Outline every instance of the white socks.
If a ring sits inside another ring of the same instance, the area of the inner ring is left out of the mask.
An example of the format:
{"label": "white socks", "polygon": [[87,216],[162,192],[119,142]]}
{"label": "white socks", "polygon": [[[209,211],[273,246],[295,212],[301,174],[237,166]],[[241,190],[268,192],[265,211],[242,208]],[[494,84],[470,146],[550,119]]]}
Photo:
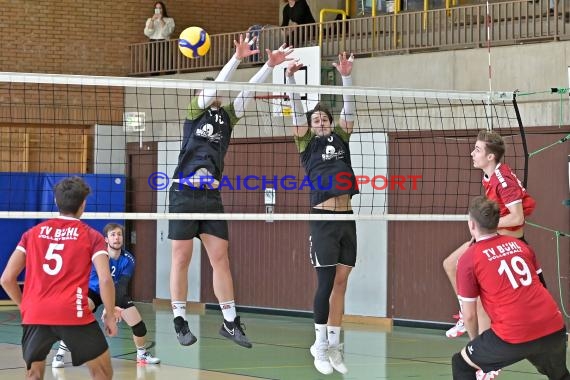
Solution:
{"label": "white socks", "polygon": [[174,317],[175,318],[180,316],[184,319],[186,319],[186,301],[171,301],[172,308]]}
{"label": "white socks", "polygon": [[341,326],[328,326],[325,324],[315,324],[315,344],[324,343],[328,343],[329,346],[338,346],[340,343]]}
{"label": "white socks", "polygon": [[340,335],[341,327],[337,326],[327,326],[328,339],[329,345],[335,347],[339,345],[340,343]]}
{"label": "white socks", "polygon": [[325,324],[315,324],[315,344],[323,343],[327,343],[328,342],[327,335],[327,325]]}
{"label": "white socks", "polygon": [[236,310],[235,303],[234,299],[230,301],[220,303],[220,307],[222,311],[224,319],[225,320],[229,322],[234,322],[235,319],[237,315]]}

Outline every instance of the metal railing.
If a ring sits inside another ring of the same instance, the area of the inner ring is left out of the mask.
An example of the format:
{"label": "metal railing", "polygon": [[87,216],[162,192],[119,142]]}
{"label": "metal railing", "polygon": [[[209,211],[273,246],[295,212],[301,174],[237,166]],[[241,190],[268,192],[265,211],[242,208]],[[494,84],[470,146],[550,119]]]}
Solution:
{"label": "metal railing", "polygon": [[[570,0],[558,0],[553,11],[549,11],[549,0],[520,0],[491,3],[488,20],[485,3],[453,8],[391,14],[287,27],[265,27],[259,32],[258,45],[260,53],[249,58],[245,63],[252,65],[265,62],[265,48],[274,49],[285,41],[296,47],[314,46],[320,43],[322,60],[334,59],[341,51],[349,51],[358,56],[374,56],[387,54],[483,47],[487,44],[487,22],[490,21],[490,46],[509,45],[570,38]],[[205,56],[197,59],[186,58],[177,49],[178,40],[134,44],[130,46],[131,52],[131,75],[150,75],[154,73],[164,73],[214,70],[223,66],[234,53],[234,42],[242,32],[211,35],[211,49]]]}

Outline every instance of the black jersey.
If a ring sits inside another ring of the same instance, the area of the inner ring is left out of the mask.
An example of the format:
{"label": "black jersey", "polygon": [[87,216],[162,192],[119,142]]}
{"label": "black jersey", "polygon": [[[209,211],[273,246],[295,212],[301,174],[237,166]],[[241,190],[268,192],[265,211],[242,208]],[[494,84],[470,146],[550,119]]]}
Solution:
{"label": "black jersey", "polygon": [[224,159],[228,149],[234,124],[237,120],[233,106],[226,107],[222,107],[218,109],[208,108],[200,111],[197,107],[197,97],[192,102],[188,114],[188,118],[184,121],[183,140],[177,166],[173,178],[179,180],[192,176],[198,169],[203,168],[207,169],[217,180],[221,180],[224,167]]}
{"label": "black jersey", "polygon": [[[350,152],[348,140],[349,136],[346,132],[339,127],[335,127],[332,135],[320,137],[315,135],[309,130],[306,135],[297,139],[297,145],[301,154],[301,162],[311,182],[311,187],[310,198],[311,206],[317,205],[331,198],[346,194],[353,195],[359,193],[351,163]],[[303,144],[303,139],[306,144]]]}
{"label": "black jersey", "polygon": [[290,21],[292,21],[299,25],[315,23],[315,19],[312,15],[310,8],[306,1],[307,0],[297,0],[292,8],[289,4],[285,5],[282,12],[282,22],[281,27],[288,26]]}

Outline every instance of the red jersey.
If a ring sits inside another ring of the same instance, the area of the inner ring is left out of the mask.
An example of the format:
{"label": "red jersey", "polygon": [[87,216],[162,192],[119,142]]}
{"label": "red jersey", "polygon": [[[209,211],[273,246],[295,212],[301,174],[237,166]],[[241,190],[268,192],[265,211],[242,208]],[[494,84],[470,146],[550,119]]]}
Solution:
{"label": "red jersey", "polygon": [[[491,177],[484,175],[482,181],[486,197],[498,203],[500,210],[500,216],[502,217],[510,213],[508,207],[518,203],[522,203],[524,216],[527,217],[532,213],[535,207],[535,200],[530,196],[507,164],[499,163],[496,167]],[[500,228],[515,231],[523,227],[524,223],[518,226]]]}
{"label": "red jersey", "polygon": [[16,249],[26,253],[26,275],[21,306],[22,324],[61,325],[85,325],[95,321],[94,317],[88,306],[88,284],[93,259],[100,254],[107,255],[106,244],[101,234],[78,219],[60,216],[60,217],[46,221],[30,229],[24,233]]}
{"label": "red jersey", "polygon": [[456,279],[459,299],[463,301],[475,302],[478,295],[491,321],[491,328],[500,338],[509,343],[519,343],[531,341],[561,330],[564,325],[562,316],[554,299],[540,281],[537,274],[541,272],[534,253],[530,247],[520,240],[513,237],[502,235],[494,235],[489,238],[477,241],[460,257],[457,267]]}

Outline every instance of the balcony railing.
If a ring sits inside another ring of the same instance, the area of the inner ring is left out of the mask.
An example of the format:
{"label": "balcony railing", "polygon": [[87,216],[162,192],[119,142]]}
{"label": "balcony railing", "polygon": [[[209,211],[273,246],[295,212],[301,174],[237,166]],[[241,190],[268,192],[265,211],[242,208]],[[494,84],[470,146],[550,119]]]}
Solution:
{"label": "balcony railing", "polygon": [[[261,54],[251,57],[246,64],[252,65],[265,62],[265,48],[274,49],[286,41],[296,47],[315,46],[321,41],[321,52],[323,60],[334,59],[341,51],[348,51],[360,56],[374,56],[387,54],[483,47],[487,45],[487,28],[489,28],[491,46],[508,45],[570,38],[570,0],[555,1],[555,10],[549,11],[549,0],[520,0],[491,3],[487,19],[486,4],[481,4],[444,9],[381,15],[374,17],[360,18],[282,28],[276,27],[265,27],[259,33],[258,43]],[[131,75],[150,75],[156,73],[166,73],[214,70],[223,66],[234,52],[234,42],[241,32],[211,35],[211,49],[205,56],[197,59],[186,58],[177,49],[178,40],[135,44],[131,45]]]}

